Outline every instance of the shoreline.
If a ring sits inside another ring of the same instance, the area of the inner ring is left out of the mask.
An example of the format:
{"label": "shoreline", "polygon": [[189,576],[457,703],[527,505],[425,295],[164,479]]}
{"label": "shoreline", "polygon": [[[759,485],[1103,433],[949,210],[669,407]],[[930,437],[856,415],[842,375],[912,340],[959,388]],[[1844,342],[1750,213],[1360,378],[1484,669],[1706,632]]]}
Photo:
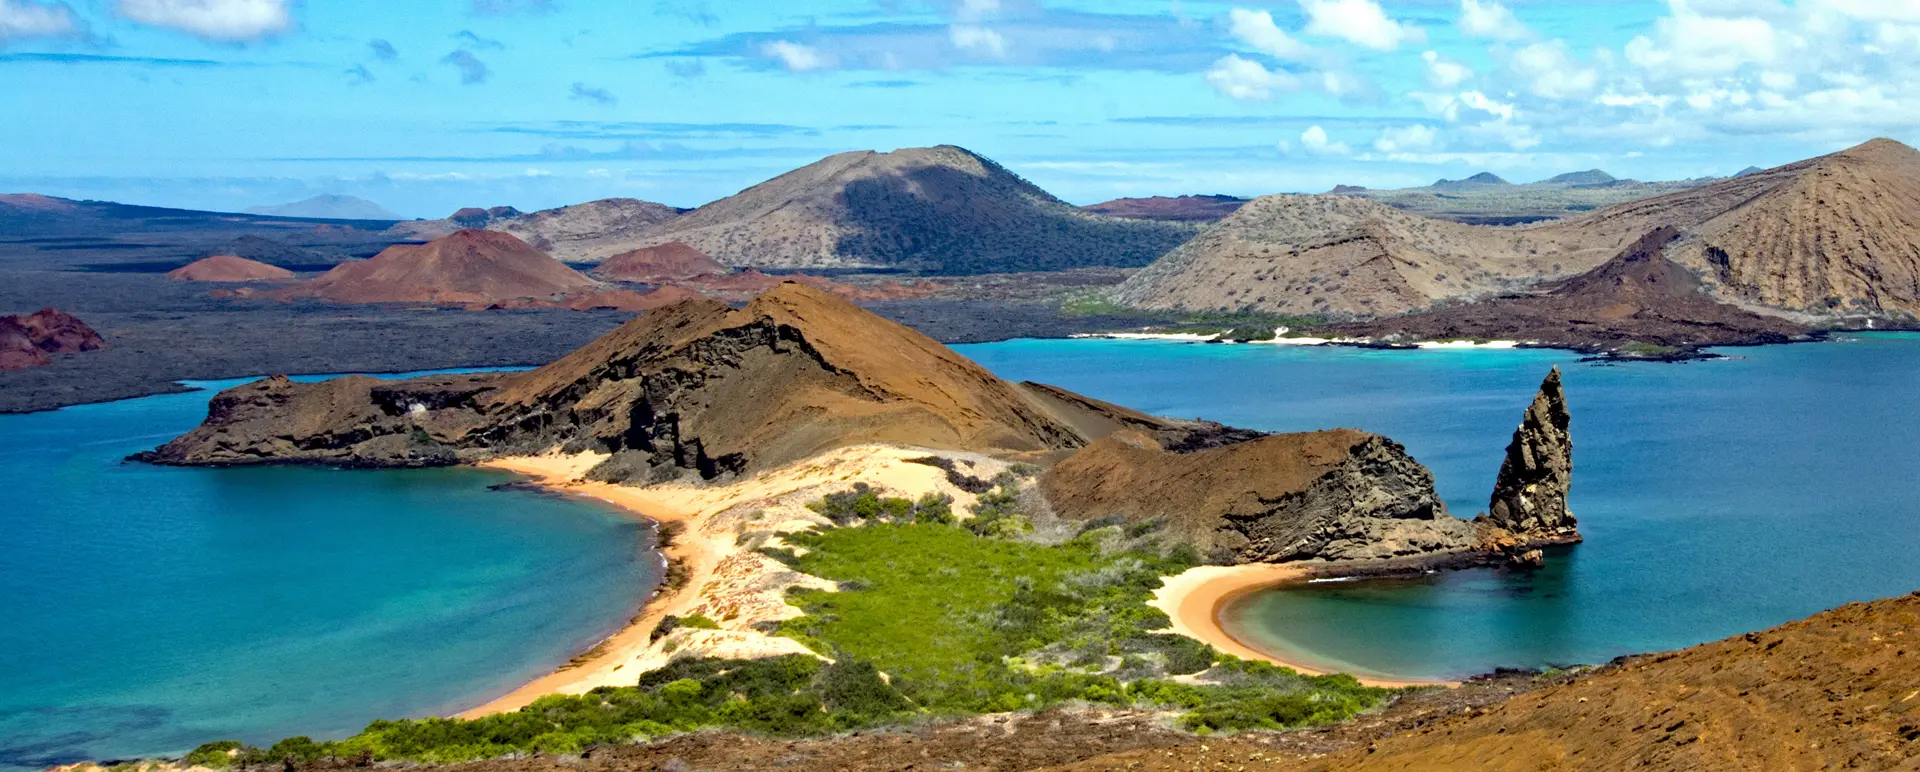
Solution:
{"label": "shoreline", "polygon": [[[1282,585],[1300,583],[1317,577],[1312,567],[1300,564],[1248,564],[1233,566],[1199,566],[1177,575],[1164,577],[1162,587],[1155,592],[1149,604],[1167,614],[1172,622],[1172,631],[1204,642],[1223,652],[1237,657],[1286,667],[1310,676],[1329,675],[1328,671],[1256,649],[1229,633],[1220,621],[1220,614],[1229,603],[1247,594]],[[1459,681],[1384,679],[1351,674],[1363,685],[1386,688],[1400,688],[1422,686],[1459,687]]]}
{"label": "shoreline", "polygon": [[[630,517],[651,522],[665,535],[670,524],[682,524],[678,534],[658,548],[664,562],[659,584],[646,596],[632,618],[621,628],[554,670],[474,707],[455,714],[458,718],[472,718],[518,710],[549,694],[583,692],[613,682],[613,674],[630,661],[645,654],[652,647],[651,635],[667,612],[695,596],[702,581],[711,574],[719,559],[690,526],[697,517],[658,497],[646,495],[645,489],[578,480],[592,464],[570,457],[519,457],[490,460],[478,466],[512,472],[529,478],[529,484],[551,492],[595,499]],[[684,572],[676,587],[673,583],[676,571]]]}

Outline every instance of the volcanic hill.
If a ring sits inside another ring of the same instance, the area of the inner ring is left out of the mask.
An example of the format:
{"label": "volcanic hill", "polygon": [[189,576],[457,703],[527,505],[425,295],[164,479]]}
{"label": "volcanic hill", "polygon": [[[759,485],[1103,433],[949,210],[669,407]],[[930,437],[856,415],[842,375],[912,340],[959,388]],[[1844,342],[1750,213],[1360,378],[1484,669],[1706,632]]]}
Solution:
{"label": "volcanic hill", "polygon": [[1084,211],[1060,200],[991,161],[957,146],[839,153],[653,227],[635,247],[679,241],[731,265],[775,269],[835,267],[894,268],[953,274],[1062,269],[1087,266],[1141,266],[1186,240],[1194,232],[1190,225],[1115,218]]}
{"label": "volcanic hill", "polygon": [[655,226],[678,217],[684,210],[656,203],[629,198],[611,198],[491,220],[483,227],[512,234],[558,259],[570,263],[593,262],[632,250],[645,241],[645,234]]}
{"label": "volcanic hill", "polygon": [[678,242],[672,242],[621,253],[608,258],[593,270],[594,274],[604,279],[649,284],[661,284],[689,280],[705,276],[718,276],[730,273],[732,269],[714,260],[703,252]]}
{"label": "volcanic hill", "polygon": [[1876,140],[1836,154],[1614,206],[1565,220],[1513,228],[1476,226],[1419,217],[1361,197],[1270,195],[1256,200],[1130,279],[1115,294],[1121,302],[1149,309],[1243,309],[1331,318],[1377,318],[1428,308],[1441,301],[1472,300],[1592,270],[1658,227],[1675,227],[1682,234],[1668,258],[1701,274],[1708,291],[1743,302],[1818,316],[1871,315],[1910,320],[1920,306],[1920,188],[1920,153],[1890,140]]}
{"label": "volcanic hill", "polygon": [[214,255],[193,262],[165,274],[166,278],[182,281],[219,282],[284,281],[294,279],[296,274],[283,268],[233,255]]}
{"label": "volcanic hill", "polygon": [[401,221],[405,218],[372,201],[351,196],[331,194],[322,194],[301,201],[284,204],[247,208],[245,214],[322,219]]}
{"label": "volcanic hill", "polygon": [[394,245],[369,260],[343,263],[322,275],[266,294],[279,299],[314,298],[341,303],[398,303],[485,304],[521,298],[551,299],[555,296],[597,290],[600,284],[508,234],[493,231],[468,229],[419,245]]}

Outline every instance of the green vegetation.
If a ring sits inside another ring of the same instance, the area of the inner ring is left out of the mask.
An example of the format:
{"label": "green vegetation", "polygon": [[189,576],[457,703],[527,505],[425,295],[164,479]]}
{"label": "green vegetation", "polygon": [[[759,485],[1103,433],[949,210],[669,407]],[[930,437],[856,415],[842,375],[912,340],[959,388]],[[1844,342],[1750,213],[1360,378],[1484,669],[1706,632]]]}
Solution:
{"label": "green vegetation", "polygon": [[[1064,543],[1046,545],[1033,536],[1035,515],[1021,510],[1020,473],[1002,474],[964,521],[953,514],[948,497],[893,498],[861,485],[808,505],[840,526],[785,536],[798,549],[767,552],[800,571],[838,582],[839,592],[796,589],[790,598],[806,615],[782,623],[778,631],[834,659],[832,663],[800,654],[753,661],[688,658],[639,676],[636,685],[545,697],[520,711],[469,720],[434,718],[375,722],[357,736],[330,743],[294,736],[264,750],[226,741],[200,746],[187,759],[208,766],[309,763],[318,760],[455,762],[523,753],[565,753],[710,728],[777,736],[821,735],[921,720],[1083,703],[1181,711],[1180,725],[1199,733],[1309,726],[1340,721],[1379,705],[1392,691],[1362,686],[1349,675],[1306,677],[1286,668],[1237,660],[1194,640],[1166,632],[1168,617],[1147,603],[1163,576],[1193,566],[1192,550],[1153,550],[1154,524],[1090,523]],[[679,617],[678,627],[717,628],[704,616]]]}
{"label": "green vegetation", "polygon": [[1617,356],[1632,358],[1661,358],[1675,355],[1681,352],[1681,348],[1638,341],[1631,341],[1618,347],[1614,352]]}
{"label": "green vegetation", "polygon": [[704,629],[716,630],[721,629],[718,623],[704,615],[696,614],[677,617],[677,627],[683,628]]}

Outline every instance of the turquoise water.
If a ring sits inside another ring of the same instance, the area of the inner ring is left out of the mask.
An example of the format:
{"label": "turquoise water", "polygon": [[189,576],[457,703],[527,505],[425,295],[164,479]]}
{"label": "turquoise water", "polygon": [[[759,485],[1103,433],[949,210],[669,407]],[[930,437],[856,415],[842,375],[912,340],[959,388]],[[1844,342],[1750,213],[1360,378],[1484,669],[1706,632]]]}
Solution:
{"label": "turquoise water", "polygon": [[474,705],[545,673],[624,624],[657,578],[650,528],[595,504],[521,490],[489,491],[512,476],[482,470],[344,471],[321,468],[174,469],[120,461],[195,426],[204,416],[210,390],[24,415],[0,415],[0,643],[0,769],[33,768],[64,761],[178,753],[210,739],[235,738],[263,744],[292,734],[344,737],[373,719],[446,713]]}
{"label": "turquoise water", "polygon": [[1549,553],[1548,569],[1535,574],[1478,569],[1403,581],[1334,583],[1259,593],[1226,610],[1223,619],[1240,639],[1309,664],[1372,675],[1430,678],[1466,676],[1505,666],[1537,667],[1602,662],[1622,654],[1678,648],[1780,623],[1848,602],[1908,593],[1920,585],[1920,336],[1876,333],[1822,344],[1727,350],[1736,359],[1682,364],[1585,365],[1563,351],[1397,351],[1105,341],[1022,341],[959,347],[1006,378],[1041,380],[1151,412],[1288,432],[1348,425],[1389,435],[1435,471],[1439,490],[1456,516],[1482,512],[1511,433],[1550,365],[1562,366],[1573,416],[1576,470],[1571,501],[1587,543]]}

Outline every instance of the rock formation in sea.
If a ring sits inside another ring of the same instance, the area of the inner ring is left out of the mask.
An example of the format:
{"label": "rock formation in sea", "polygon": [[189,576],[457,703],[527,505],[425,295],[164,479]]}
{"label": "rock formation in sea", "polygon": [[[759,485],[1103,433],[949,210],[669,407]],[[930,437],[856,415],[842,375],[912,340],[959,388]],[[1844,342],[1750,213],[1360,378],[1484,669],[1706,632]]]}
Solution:
{"label": "rock formation in sea", "polygon": [[214,255],[193,262],[165,274],[166,278],[181,281],[218,282],[284,281],[294,279],[296,275],[292,271],[234,255]]}
{"label": "rock formation in sea", "polygon": [[49,307],[25,316],[0,316],[0,370],[40,366],[51,363],[50,354],[76,353],[103,349],[108,346],[101,335],[72,314]]}
{"label": "rock formation in sea", "polygon": [[1580,542],[1576,519],[1568,507],[1573,471],[1569,411],[1558,367],[1552,368],[1514,433],[1497,477],[1486,517],[1488,522],[1535,544]]}

